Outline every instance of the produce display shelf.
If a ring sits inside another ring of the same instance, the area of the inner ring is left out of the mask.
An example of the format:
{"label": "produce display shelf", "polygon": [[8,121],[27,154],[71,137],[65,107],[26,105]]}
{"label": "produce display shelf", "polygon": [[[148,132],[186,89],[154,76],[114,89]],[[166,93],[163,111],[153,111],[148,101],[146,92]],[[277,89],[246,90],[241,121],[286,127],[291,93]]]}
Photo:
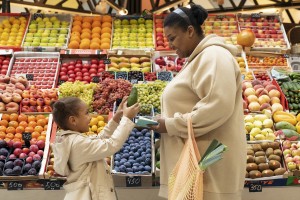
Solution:
{"label": "produce display shelf", "polygon": [[70,55],[105,55],[107,54],[107,50],[102,50],[98,49],[100,50],[83,49],[61,49],[60,52],[61,55],[65,55],[63,54]]}
{"label": "produce display shelf", "polygon": [[153,28],[154,30],[155,50],[160,51],[168,51],[172,50],[170,49],[168,41],[164,34],[163,24],[164,18],[168,15],[166,14],[155,14],[154,16],[153,14],[153,18],[154,24],[153,22],[154,28]]}

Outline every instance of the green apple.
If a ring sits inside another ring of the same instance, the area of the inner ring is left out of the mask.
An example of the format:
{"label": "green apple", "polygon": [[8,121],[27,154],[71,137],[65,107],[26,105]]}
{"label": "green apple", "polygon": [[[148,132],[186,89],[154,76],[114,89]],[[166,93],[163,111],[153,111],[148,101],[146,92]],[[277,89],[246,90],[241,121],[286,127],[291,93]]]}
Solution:
{"label": "green apple", "polygon": [[115,19],[114,22],[114,26],[117,25],[121,25],[121,20],[119,19]]}
{"label": "green apple", "polygon": [[146,28],[153,28],[153,24],[146,24],[146,26],[145,24]]}
{"label": "green apple", "polygon": [[115,46],[119,46],[120,42],[121,41],[113,41],[113,45]]}
{"label": "green apple", "polygon": [[29,29],[36,29],[37,25],[35,24],[30,24],[29,27]]}
{"label": "green apple", "polygon": [[116,33],[122,33],[123,32],[121,28],[117,28],[113,31]]}
{"label": "green apple", "polygon": [[48,43],[48,46],[54,47],[56,43]]}
{"label": "green apple", "polygon": [[131,31],[131,33],[137,33],[138,31],[138,29],[136,28],[132,28]]}
{"label": "green apple", "polygon": [[52,37],[56,37],[58,35],[54,33],[50,33],[50,35],[48,36]]}
{"label": "green apple", "polygon": [[67,34],[59,34],[58,38],[66,38]]}
{"label": "green apple", "polygon": [[64,25],[66,24],[62,25],[61,24],[61,28],[68,28],[70,26],[68,25]]}
{"label": "green apple", "polygon": [[143,37],[139,37],[136,39],[140,42],[144,42],[145,40],[145,38]]}
{"label": "green apple", "polygon": [[33,38],[33,42],[40,42],[40,38]]}
{"label": "green apple", "polygon": [[44,33],[49,33],[49,35],[51,30],[47,29],[46,29],[45,28]]}
{"label": "green apple", "polygon": [[128,25],[129,23],[130,22],[126,19],[123,19],[121,23],[123,25]]}
{"label": "green apple", "polygon": [[65,44],[63,43],[57,43],[56,42],[55,47],[61,47]]}
{"label": "green apple", "polygon": [[127,36],[125,37],[129,36],[129,33],[128,32],[123,32],[121,33],[121,37]]}
{"label": "green apple", "polygon": [[68,30],[66,29],[61,29],[60,32],[60,34],[67,34],[68,32]]}
{"label": "green apple", "polygon": [[144,47],[146,46],[146,43],[144,42],[139,42],[139,46]]}
{"label": "green apple", "polygon": [[56,43],[57,41],[57,39],[55,38],[50,38],[49,41],[49,43]]}
{"label": "green apple", "polygon": [[48,46],[48,43],[40,43],[40,46]]}
{"label": "green apple", "polygon": [[38,28],[45,28],[45,24],[38,24]]}
{"label": "green apple", "polygon": [[151,24],[152,25],[153,24],[153,20],[149,19],[148,18],[145,22],[145,24]]}
{"label": "green apple", "polygon": [[130,29],[128,28],[123,28],[123,32],[128,33],[130,32]]}
{"label": "green apple", "polygon": [[113,38],[115,39],[112,41],[120,41],[121,39],[121,37],[117,36]]}
{"label": "green apple", "polygon": [[130,37],[125,36],[121,37],[121,39],[122,41],[126,41],[130,39],[128,38]]}
{"label": "green apple", "polygon": [[48,37],[49,35],[49,33],[44,33],[46,32],[42,33],[42,37]]}
{"label": "green apple", "polygon": [[132,26],[131,24],[131,29],[134,28],[138,28],[138,25],[137,24],[133,24]]}
{"label": "green apple", "polygon": [[39,46],[41,44],[38,42],[33,42],[32,41],[31,46]]}
{"label": "green apple", "polygon": [[56,21],[58,20],[56,16],[52,16],[50,19],[51,22]]}
{"label": "green apple", "polygon": [[152,38],[153,36],[153,34],[151,33],[146,33],[145,37],[146,35],[146,38]]}
{"label": "green apple", "polygon": [[48,38],[47,37],[43,37],[42,39],[41,37],[41,43],[48,43]]}
{"label": "green apple", "polygon": [[32,33],[27,33],[26,37],[33,37],[35,35]]}
{"label": "green apple", "polygon": [[143,18],[139,18],[138,21],[139,24],[144,24],[145,23],[145,19]]}
{"label": "green apple", "polygon": [[48,17],[44,17],[43,21],[45,22],[49,22],[49,18]]}
{"label": "green apple", "polygon": [[137,37],[138,34],[134,32],[130,32],[132,33],[129,33],[129,37]]}
{"label": "green apple", "polygon": [[137,24],[138,23],[136,19],[130,19],[130,24]]}
{"label": "green apple", "polygon": [[55,24],[51,27],[56,28],[60,28],[60,24]]}
{"label": "green apple", "polygon": [[129,45],[132,46],[136,47],[138,45],[137,41],[131,41],[130,40]]}
{"label": "green apple", "polygon": [[121,28],[123,26],[121,24],[118,24],[114,25],[114,28]]}
{"label": "green apple", "polygon": [[57,41],[59,43],[63,43],[64,45],[65,41],[65,38],[58,38]]}
{"label": "green apple", "polygon": [[36,20],[38,22],[42,22],[44,20],[40,17],[37,17]]}
{"label": "green apple", "polygon": [[152,46],[153,45],[153,41],[146,41],[146,45],[148,46]]}
{"label": "green apple", "polygon": [[37,33],[43,33],[45,31],[43,29],[39,29],[38,28]]}
{"label": "green apple", "polygon": [[120,44],[122,47],[127,47],[129,43],[128,41],[121,41]]}
{"label": "green apple", "polygon": [[23,46],[27,47],[32,45],[31,44],[30,42],[29,42],[24,42]]}
{"label": "green apple", "polygon": [[138,29],[138,32],[141,33],[146,33],[146,29],[142,27]]}
{"label": "green apple", "polygon": [[153,33],[153,29],[151,28],[147,28],[146,31],[147,33],[151,33],[152,34]]}
{"label": "green apple", "polygon": [[37,31],[37,29],[29,29],[28,32],[31,33],[36,33]]}
{"label": "green apple", "polygon": [[136,41],[138,39],[135,37],[129,37],[129,41]]}
{"label": "green apple", "polygon": [[50,33],[53,33],[58,34],[58,30],[54,29],[50,31],[52,32]]}
{"label": "green apple", "polygon": [[32,24],[37,24],[37,21],[35,20],[33,20],[29,23]]}
{"label": "green apple", "polygon": [[119,33],[114,33],[114,36],[116,36],[120,37],[121,35],[121,33],[117,32]]}
{"label": "green apple", "polygon": [[145,37],[146,34],[144,33],[140,33],[139,31],[138,36],[139,37]]}
{"label": "green apple", "polygon": [[69,23],[68,21],[63,21],[62,20],[61,25],[67,25],[68,27]]}
{"label": "green apple", "polygon": [[153,42],[153,38],[152,37],[150,38],[146,38],[146,41],[150,41]]}

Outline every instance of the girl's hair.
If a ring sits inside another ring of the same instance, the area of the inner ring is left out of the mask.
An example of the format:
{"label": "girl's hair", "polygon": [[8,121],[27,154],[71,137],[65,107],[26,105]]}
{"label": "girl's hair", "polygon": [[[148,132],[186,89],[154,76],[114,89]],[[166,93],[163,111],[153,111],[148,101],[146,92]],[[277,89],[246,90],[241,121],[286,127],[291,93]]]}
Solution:
{"label": "girl's hair", "polygon": [[78,111],[79,107],[82,102],[79,98],[75,97],[64,97],[66,98],[62,98],[56,101],[51,103],[53,118],[54,120],[60,128],[67,130],[69,129],[68,126],[68,118],[71,116],[78,116]]}
{"label": "girl's hair", "polygon": [[177,9],[168,15],[167,16],[164,21],[164,27],[175,27],[173,26],[179,27],[183,30],[186,31],[190,25],[194,27],[195,30],[198,35],[203,35],[203,31],[201,27],[208,15],[208,13],[202,6],[193,4],[190,9],[185,7],[181,7]]}

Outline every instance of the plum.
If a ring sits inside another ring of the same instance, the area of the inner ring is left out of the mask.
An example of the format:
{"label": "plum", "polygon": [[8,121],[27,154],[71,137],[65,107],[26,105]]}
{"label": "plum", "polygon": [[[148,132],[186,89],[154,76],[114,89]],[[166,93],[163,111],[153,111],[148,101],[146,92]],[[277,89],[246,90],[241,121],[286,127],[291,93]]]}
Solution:
{"label": "plum", "polygon": [[[145,171],[150,172],[151,172],[151,167],[148,165],[145,166]],[[150,164],[151,164],[151,163],[150,162]]]}
{"label": "plum", "polygon": [[0,151],[0,155],[6,156],[7,157],[9,152],[8,151],[6,148],[1,148]]}
{"label": "plum", "polygon": [[13,169],[14,165],[13,161],[7,161],[4,166],[5,169]]}
{"label": "plum", "polygon": [[1,167],[0,169],[0,176],[4,175],[3,174],[3,171]]}
{"label": "plum", "polygon": [[1,170],[4,166],[4,162],[0,161],[0,168]]}
{"label": "plum", "polygon": [[25,164],[23,170],[26,172],[28,172],[32,167],[30,163],[26,163],[28,164]]}
{"label": "plum", "polygon": [[39,170],[41,166],[41,162],[39,161],[34,161],[32,165],[32,167],[36,169],[37,170]]}
{"label": "plum", "polygon": [[13,169],[7,168],[9,169],[5,169],[4,174],[9,176],[12,175]]}
{"label": "plum", "polygon": [[7,144],[5,140],[0,140],[0,148],[4,148],[7,147]]}
{"label": "plum", "polygon": [[20,175],[22,170],[23,169],[19,166],[15,166],[12,171],[12,174],[16,175]]}
{"label": "plum", "polygon": [[14,166],[18,166],[22,167],[23,165],[23,161],[19,159],[17,159],[13,162]]}
{"label": "plum", "polygon": [[2,155],[0,155],[0,160],[5,160],[6,158],[6,156]]}
{"label": "plum", "polygon": [[[37,170],[35,168],[32,168],[28,171],[28,175],[36,175],[37,174]],[[37,162],[37,161],[36,160],[36,162]]]}

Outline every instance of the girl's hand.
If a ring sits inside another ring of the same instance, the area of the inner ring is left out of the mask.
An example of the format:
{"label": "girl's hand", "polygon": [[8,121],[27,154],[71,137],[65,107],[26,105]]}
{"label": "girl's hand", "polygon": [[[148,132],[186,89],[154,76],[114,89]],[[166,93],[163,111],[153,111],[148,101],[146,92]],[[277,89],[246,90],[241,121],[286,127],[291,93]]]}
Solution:
{"label": "girl's hand", "polygon": [[137,103],[131,106],[132,107],[127,107],[127,102],[128,101],[124,102],[123,107],[123,115],[130,119],[134,118],[138,114],[140,110],[140,106],[139,103]]}
{"label": "girl's hand", "polygon": [[156,126],[151,126],[150,128],[156,132],[161,133],[167,133],[167,130],[165,124],[165,120],[163,117],[162,119],[160,115],[155,117],[156,120],[159,124]]}
{"label": "girl's hand", "polygon": [[122,100],[122,101],[118,107],[117,112],[116,110],[114,117],[113,115],[113,119],[115,122],[119,122],[121,120],[123,113],[123,106],[126,101],[127,103],[128,96],[125,96]]}

